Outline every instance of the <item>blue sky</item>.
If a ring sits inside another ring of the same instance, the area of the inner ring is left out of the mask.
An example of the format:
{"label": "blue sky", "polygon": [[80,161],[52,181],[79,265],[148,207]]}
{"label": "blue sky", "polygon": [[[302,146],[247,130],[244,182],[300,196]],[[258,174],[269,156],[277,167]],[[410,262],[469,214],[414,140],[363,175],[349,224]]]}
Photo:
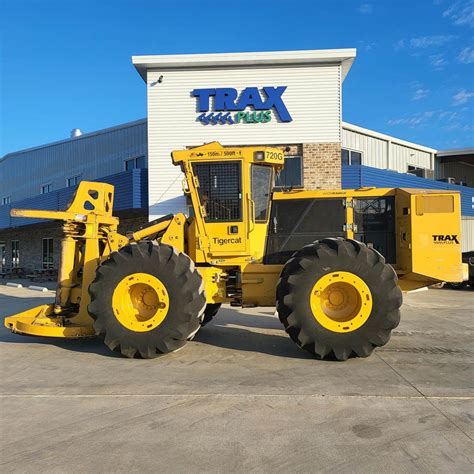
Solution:
{"label": "blue sky", "polygon": [[131,64],[131,55],[345,48],[354,46],[358,51],[356,60],[344,84],[343,97],[343,119],[352,123],[440,149],[474,146],[474,0],[346,1],[308,1],[298,0],[248,1],[76,0],[0,0],[1,53],[0,156],[8,152],[66,138],[73,127],[91,131],[147,116],[145,85]]}

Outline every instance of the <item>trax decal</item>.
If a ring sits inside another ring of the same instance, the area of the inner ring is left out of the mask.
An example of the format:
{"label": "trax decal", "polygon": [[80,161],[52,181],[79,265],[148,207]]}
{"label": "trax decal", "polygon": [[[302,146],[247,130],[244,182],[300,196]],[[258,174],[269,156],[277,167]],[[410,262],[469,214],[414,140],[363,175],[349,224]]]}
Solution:
{"label": "trax decal", "polygon": [[[266,123],[272,120],[272,111],[276,112],[281,122],[290,122],[293,120],[284,103],[282,96],[288,86],[278,86],[276,87],[263,87],[261,91],[256,87],[246,87],[239,95],[237,89],[231,88],[214,88],[194,89],[191,93],[192,96],[197,98],[197,111],[202,113],[196,119],[204,125],[247,123]],[[211,97],[213,97],[213,109],[211,112]]]}
{"label": "trax decal", "polygon": [[452,235],[446,234],[448,235],[432,235],[433,239],[434,244],[459,244],[458,237],[456,234],[450,234]]}

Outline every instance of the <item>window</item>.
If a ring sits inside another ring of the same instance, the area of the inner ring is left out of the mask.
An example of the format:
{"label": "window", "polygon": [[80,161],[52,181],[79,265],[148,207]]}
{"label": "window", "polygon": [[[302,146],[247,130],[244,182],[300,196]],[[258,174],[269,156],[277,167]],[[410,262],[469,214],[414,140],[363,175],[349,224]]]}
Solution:
{"label": "window", "polygon": [[257,165],[253,164],[251,170],[251,193],[254,204],[255,218],[255,222],[266,222],[268,211],[272,187],[272,179],[273,175],[272,168],[269,166]]}
{"label": "window", "polygon": [[42,241],[42,265],[43,269],[48,269],[53,268],[53,238],[43,238]]}
{"label": "window", "polygon": [[341,150],[341,164],[346,166],[361,165],[362,163],[362,153],[357,151],[350,150],[343,148]]}
{"label": "window", "polygon": [[2,197],[2,205],[7,205],[11,203],[11,196],[6,196]]}
{"label": "window", "polygon": [[198,179],[199,183],[198,192],[202,207],[204,207],[206,213],[205,222],[221,222],[242,221],[242,200],[241,177],[241,162],[226,162],[224,163],[193,163],[193,170]]}
{"label": "window", "polygon": [[81,180],[81,175],[77,175],[66,179],[67,183],[67,187],[70,187],[78,185]]}
{"label": "window", "polygon": [[6,263],[6,243],[4,242],[0,242],[0,268],[2,271],[5,267]]}
{"label": "window", "polygon": [[18,267],[20,262],[19,247],[19,241],[17,240],[12,240],[11,242],[12,262],[12,267]]}
{"label": "window", "polygon": [[53,189],[52,185],[53,184],[49,183],[41,186],[41,194],[45,194],[51,192]]}
{"label": "window", "polygon": [[407,172],[408,174],[412,174],[416,176],[421,177],[423,178],[425,174],[425,169],[423,168],[412,165],[408,165],[407,168]]}
{"label": "window", "polygon": [[135,169],[146,168],[146,164],[145,155],[126,160],[125,161],[125,170],[128,171]]}
{"label": "window", "polygon": [[302,160],[300,156],[286,156],[283,170],[277,175],[275,185],[276,188],[298,188],[303,186]]}

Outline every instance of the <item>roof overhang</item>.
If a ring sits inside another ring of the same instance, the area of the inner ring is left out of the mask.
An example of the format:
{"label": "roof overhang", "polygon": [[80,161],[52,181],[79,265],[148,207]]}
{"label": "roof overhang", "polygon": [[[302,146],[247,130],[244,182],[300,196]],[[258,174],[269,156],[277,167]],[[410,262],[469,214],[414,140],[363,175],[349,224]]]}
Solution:
{"label": "roof overhang", "polygon": [[178,69],[201,68],[246,67],[256,67],[266,65],[297,65],[340,64],[342,71],[342,80],[344,80],[349,71],[356,56],[356,48],[348,49],[316,50],[282,51],[266,52],[224,53],[200,54],[160,55],[132,56],[132,63],[146,83],[147,69]]}
{"label": "roof overhang", "polygon": [[446,157],[467,156],[474,156],[474,148],[465,148],[461,149],[441,150],[437,152],[437,157]]}
{"label": "roof overhang", "polygon": [[392,142],[399,145],[433,154],[437,154],[437,150],[435,149],[411,142],[406,141],[395,137],[371,130],[352,124],[342,121],[342,128],[351,131],[364,135],[371,137],[377,138],[388,142]]}

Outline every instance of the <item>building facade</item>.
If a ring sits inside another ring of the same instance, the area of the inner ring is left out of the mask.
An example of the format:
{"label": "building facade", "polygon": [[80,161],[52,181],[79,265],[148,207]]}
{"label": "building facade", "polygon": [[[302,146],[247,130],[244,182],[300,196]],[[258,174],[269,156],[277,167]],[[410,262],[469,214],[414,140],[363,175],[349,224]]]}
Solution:
{"label": "building facade", "polygon": [[0,161],[0,266],[4,269],[16,268],[35,269],[57,268],[59,263],[61,232],[61,222],[10,217],[10,209],[15,208],[62,210],[66,207],[81,180],[109,182],[115,186],[115,200],[114,211],[120,218],[122,233],[131,230],[147,220],[147,179],[147,123],[144,119],[91,133],[76,136],[57,142],[5,155]]}
{"label": "building facade", "polygon": [[250,145],[264,145],[281,146],[289,156],[301,157],[304,186],[310,189],[340,187],[341,179],[340,157],[342,136],[341,131],[342,84],[349,72],[356,54],[354,49],[329,50],[190,55],[145,56],[132,57],[132,62],[147,85],[148,116],[149,190],[149,210],[150,218],[185,210],[186,205],[181,188],[181,171],[171,165],[170,150],[195,146],[205,142],[218,141],[225,146]]}
{"label": "building facade", "polygon": [[[171,163],[171,150],[195,146],[216,140],[227,146],[268,145],[281,147],[286,154],[285,168],[277,180],[276,187],[302,187],[309,189],[371,186],[380,187],[410,187],[453,189],[461,191],[463,214],[463,250],[474,250],[474,188],[456,185],[462,183],[471,185],[472,168],[465,154],[458,160],[429,148],[341,121],[342,88],[355,57],[355,49],[344,50],[133,57],[133,63],[146,84],[148,103],[148,118],[91,133],[73,136],[65,140],[5,155],[0,161],[0,262],[3,267],[58,268],[62,223],[10,217],[11,207],[59,210],[65,208],[80,180],[96,180],[115,184],[114,212],[121,220],[120,232],[131,231],[146,221],[170,213],[187,211],[181,184],[183,177],[180,169]],[[445,174],[455,172],[456,178],[447,180]]]}

